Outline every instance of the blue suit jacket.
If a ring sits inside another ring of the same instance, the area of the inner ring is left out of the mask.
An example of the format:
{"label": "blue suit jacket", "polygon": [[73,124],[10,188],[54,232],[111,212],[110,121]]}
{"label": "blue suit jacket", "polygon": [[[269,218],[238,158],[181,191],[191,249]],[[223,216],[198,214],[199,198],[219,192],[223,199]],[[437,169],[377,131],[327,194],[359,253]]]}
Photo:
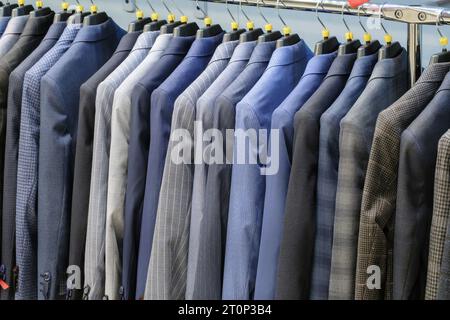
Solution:
{"label": "blue suit jacket", "polygon": [[80,86],[102,66],[112,55],[120,39],[125,32],[117,26],[111,18],[104,23],[97,25],[86,26],[81,29],[70,48],[41,80],[41,121],[39,163],[38,210],[38,287],[40,291],[39,299],[54,299],[64,294],[65,276],[67,265],[69,242],[70,214],[72,193],[74,157],[76,142]]}

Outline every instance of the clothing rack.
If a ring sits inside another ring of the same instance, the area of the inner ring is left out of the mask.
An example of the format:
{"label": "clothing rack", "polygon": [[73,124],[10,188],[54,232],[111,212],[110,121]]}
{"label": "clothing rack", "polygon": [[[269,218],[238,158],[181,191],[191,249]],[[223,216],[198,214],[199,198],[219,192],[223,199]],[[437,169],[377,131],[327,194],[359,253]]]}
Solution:
{"label": "clothing rack", "polygon": [[[418,79],[421,73],[421,51],[422,25],[435,25],[439,19],[440,24],[450,24],[450,10],[446,10],[436,7],[412,6],[388,4],[376,4],[368,3],[364,4],[358,8],[353,8],[347,5],[347,1],[341,1],[323,0],[322,2],[314,0],[307,0],[303,1],[297,0],[279,0],[279,9],[287,9],[305,11],[317,11],[323,13],[329,13],[351,15],[369,16],[380,17],[385,20],[406,23],[408,35],[407,40],[407,46],[409,58],[409,73],[411,86]],[[245,0],[243,1],[228,1],[228,5],[238,5],[255,6],[277,8],[277,0]],[[200,0],[198,1],[221,3],[226,3],[226,0]]]}

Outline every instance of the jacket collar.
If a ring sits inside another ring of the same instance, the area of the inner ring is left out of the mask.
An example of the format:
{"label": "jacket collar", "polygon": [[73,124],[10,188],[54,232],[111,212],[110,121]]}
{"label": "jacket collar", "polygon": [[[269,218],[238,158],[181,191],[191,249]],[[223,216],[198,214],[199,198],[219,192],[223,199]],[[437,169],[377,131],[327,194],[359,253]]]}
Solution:
{"label": "jacket collar", "polygon": [[373,71],[370,79],[379,78],[391,78],[396,76],[402,73],[407,72],[407,53],[404,48],[401,53],[395,57],[387,59],[379,60],[376,64]]}
{"label": "jacket collar", "polygon": [[241,61],[248,61],[257,43],[256,41],[249,41],[247,42],[239,43],[236,47],[230,59],[230,63]]}
{"label": "jacket collar", "polygon": [[60,37],[58,41],[59,42],[65,41],[69,41],[72,42],[76,37],[76,36],[81,28],[82,28],[82,24],[71,24],[69,25],[68,25]]}
{"label": "jacket collar", "polygon": [[3,34],[5,31],[9,21],[11,17],[0,17],[0,34]]}
{"label": "jacket collar", "polygon": [[229,41],[221,43],[216,49],[209,63],[210,64],[216,61],[223,60],[229,60],[233,54],[234,50],[239,43],[239,39],[234,41]]}
{"label": "jacket collar", "polygon": [[269,62],[274,51],[276,46],[276,41],[272,41],[268,42],[258,43],[254,49],[251,55],[250,59],[248,63],[249,65],[255,63],[267,63]]}
{"label": "jacket collar", "polygon": [[414,86],[423,83],[438,82],[442,82],[448,72],[449,72],[450,68],[450,62],[446,62],[444,63],[439,63],[431,64],[425,69],[420,77]]}
{"label": "jacket collar", "polygon": [[194,36],[184,37],[179,36],[175,37],[172,36],[172,39],[164,51],[164,55],[186,55],[195,39],[195,37]]}
{"label": "jacket collar", "polygon": [[47,15],[43,16],[35,17],[30,17],[27,22],[21,35],[21,37],[28,36],[40,36],[45,34],[53,22],[54,14],[53,10],[52,12]]}
{"label": "jacket collar", "polygon": [[74,41],[74,43],[79,42],[94,42],[102,40],[107,38],[113,34],[117,33],[121,30],[119,26],[109,17],[108,20],[103,23],[96,25],[83,26]]}
{"label": "jacket collar", "polygon": [[131,51],[141,32],[129,32],[124,35],[121,39],[116,49],[114,54],[121,52],[130,51]]}
{"label": "jacket collar", "polygon": [[43,40],[58,40],[61,35],[63,34],[63,32],[67,25],[66,22],[55,22],[57,23],[53,23],[48,30]]}
{"label": "jacket collar", "polygon": [[223,33],[219,33],[221,34],[214,36],[195,39],[186,56],[186,58],[191,57],[202,57],[209,56],[213,55],[213,54],[217,47],[222,41],[223,37]]}
{"label": "jacket collar", "polygon": [[4,33],[5,35],[8,34],[21,34],[27,21],[28,21],[28,16],[19,16],[15,17],[12,17],[9,21]]}
{"label": "jacket collar", "polygon": [[442,91],[450,91],[450,72],[448,73],[447,73],[440,87],[436,93],[436,94]]}
{"label": "jacket collar", "polygon": [[338,76],[343,75],[343,76],[348,75],[351,73],[354,63],[357,57],[357,53],[354,53],[350,54],[338,55],[334,60],[327,74],[326,78],[334,76]]}
{"label": "jacket collar", "polygon": [[351,79],[357,77],[370,77],[374,67],[377,62],[378,58],[378,53],[373,54],[357,58],[353,66],[349,79]]}
{"label": "jacket collar", "polygon": [[153,46],[154,42],[158,36],[159,35],[159,31],[148,31],[150,32],[145,32],[140,34],[135,43],[131,51],[140,50],[148,50]]}
{"label": "jacket collar", "polygon": [[302,40],[292,45],[278,48],[274,51],[272,56],[270,60],[268,68],[276,66],[289,65],[313,55],[311,51],[303,40]]}
{"label": "jacket collar", "polygon": [[337,56],[337,51],[334,52],[326,54],[316,55],[314,56],[309,60],[304,72],[303,77],[313,74],[325,74],[329,72],[330,67]]}

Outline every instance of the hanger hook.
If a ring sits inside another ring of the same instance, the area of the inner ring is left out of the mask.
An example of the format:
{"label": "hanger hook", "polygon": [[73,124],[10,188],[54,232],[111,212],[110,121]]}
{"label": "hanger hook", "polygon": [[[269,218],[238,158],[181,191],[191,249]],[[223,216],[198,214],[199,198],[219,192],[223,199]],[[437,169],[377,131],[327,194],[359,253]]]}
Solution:
{"label": "hanger hook", "polygon": [[276,9],[277,7],[277,15],[280,20],[285,27],[287,25],[283,18],[282,18],[280,14],[280,10],[279,5],[281,1],[284,4],[281,0],[277,0]]}
{"label": "hanger hook", "polygon": [[[239,8],[242,13],[247,20],[247,21],[251,21],[251,20],[245,11],[242,6],[242,0],[239,0]],[[249,2],[246,0],[247,4]]]}
{"label": "hanger hook", "polygon": [[176,10],[179,12],[181,16],[185,16],[184,12],[180,9],[174,0],[171,0],[172,3],[174,7],[175,5]]}
{"label": "hanger hook", "polygon": [[196,9],[202,12],[203,16],[203,17],[199,19],[203,19],[207,17],[208,16],[206,12],[201,8],[199,4],[199,0],[194,1],[196,2]]}
{"label": "hanger hook", "polygon": [[148,4],[152,11],[152,13],[156,13],[156,11],[154,7],[152,5],[149,0],[146,0],[147,4]]}
{"label": "hanger hook", "polygon": [[234,17],[229,8],[228,1],[228,0],[225,1],[226,7],[226,11],[227,9],[228,13],[230,16],[232,20],[232,21],[236,21]]}
{"label": "hanger hook", "polygon": [[342,20],[348,32],[352,32],[351,31],[345,19],[344,10],[345,9],[349,8],[347,7],[347,3],[345,2],[344,1],[341,9],[341,14]]}
{"label": "hanger hook", "polygon": [[257,8],[260,15],[267,25],[268,23],[269,25],[269,22],[262,12],[260,5],[259,5],[261,1],[264,5],[265,4],[263,0],[257,0]]}
{"label": "hanger hook", "polygon": [[436,25],[437,31],[441,38],[444,38],[445,37],[440,29],[440,27],[439,27],[441,24],[442,15],[445,10],[446,9],[442,9],[442,11],[441,9],[438,15],[437,14]]}
{"label": "hanger hook", "polygon": [[165,8],[169,14],[173,14],[172,10],[170,9],[165,1],[166,0],[161,0],[162,3]]}
{"label": "hanger hook", "polygon": [[323,0],[318,0],[316,4],[315,11],[317,20],[318,20],[321,25],[322,25],[323,29],[328,30],[328,29],[323,22],[320,17],[319,14],[318,10],[319,6],[321,6],[323,10],[323,6],[322,4]]}
{"label": "hanger hook", "polygon": [[[368,33],[367,30],[361,20],[360,11],[363,6],[361,4],[359,7],[358,5],[358,9],[357,13],[359,21],[359,23],[364,32],[365,33],[367,34]],[[365,11],[363,7],[364,12],[365,14]]]}
{"label": "hanger hook", "polygon": [[383,14],[383,9],[386,3],[384,1],[384,3],[380,5],[379,10],[379,14],[380,24],[382,28],[385,33],[385,34],[389,34],[389,33],[385,27],[383,23],[382,17],[384,13]]}

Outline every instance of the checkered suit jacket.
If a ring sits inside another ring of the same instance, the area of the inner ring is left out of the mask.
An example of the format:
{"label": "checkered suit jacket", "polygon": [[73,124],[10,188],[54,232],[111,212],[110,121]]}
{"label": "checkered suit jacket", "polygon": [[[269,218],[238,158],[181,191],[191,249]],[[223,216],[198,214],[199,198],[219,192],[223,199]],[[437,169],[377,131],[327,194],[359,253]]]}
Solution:
{"label": "checkered suit jacket", "polygon": [[[427,105],[433,97],[447,72],[450,68],[450,63],[432,64],[427,68],[415,85],[389,108],[380,113],[378,117],[371,151],[369,159],[362,200],[358,246],[355,292],[355,298],[364,300],[377,299],[392,299],[393,273],[393,244],[399,160],[400,154],[400,139],[402,133]],[[381,268],[381,289],[370,289],[365,285],[368,278],[367,270],[370,265],[375,265]]]}

